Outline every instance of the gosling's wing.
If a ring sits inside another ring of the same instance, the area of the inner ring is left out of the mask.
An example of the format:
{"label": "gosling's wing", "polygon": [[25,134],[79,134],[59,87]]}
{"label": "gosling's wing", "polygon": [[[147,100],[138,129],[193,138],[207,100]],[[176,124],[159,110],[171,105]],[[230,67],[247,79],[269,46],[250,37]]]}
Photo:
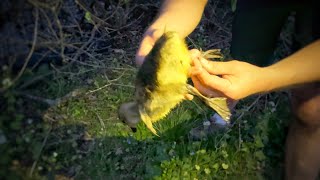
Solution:
{"label": "gosling's wing", "polygon": [[[184,100],[184,95],[186,91],[185,85],[178,85],[177,89],[176,91],[172,90],[177,88],[170,89],[170,88],[159,89],[151,94],[150,99],[146,99],[148,100],[141,106],[139,108],[141,118],[143,121],[152,132],[157,135],[152,125],[152,123],[156,122],[161,120],[169,114],[171,110]],[[173,85],[170,86],[173,87]]]}
{"label": "gosling's wing", "polygon": [[206,59],[219,59],[223,58],[223,56],[220,50],[221,49],[210,49],[212,50],[208,50],[204,52],[202,52],[202,57]]}
{"label": "gosling's wing", "polygon": [[204,99],[205,103],[213,109],[225,120],[229,122],[230,120],[231,113],[228,107],[227,103],[227,99],[225,98],[206,98],[208,99]]}
{"label": "gosling's wing", "polygon": [[230,119],[231,113],[229,108],[227,104],[227,98],[220,97],[218,98],[210,98],[206,97],[200,93],[197,89],[192,86],[188,84],[187,83],[187,88],[188,92],[199,97],[201,99],[210,107],[216,111],[224,120],[229,121]]}
{"label": "gosling's wing", "polygon": [[160,136],[156,133],[158,132],[154,129],[151,118],[150,117],[145,111],[144,109],[139,109],[141,119],[145,124],[150,131],[157,136]]}

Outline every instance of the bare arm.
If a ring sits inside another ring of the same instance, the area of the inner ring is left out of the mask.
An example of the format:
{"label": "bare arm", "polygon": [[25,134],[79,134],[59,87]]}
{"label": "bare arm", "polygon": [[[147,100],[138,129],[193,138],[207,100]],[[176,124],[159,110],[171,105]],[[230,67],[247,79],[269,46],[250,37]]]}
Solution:
{"label": "bare arm", "polygon": [[316,81],[320,81],[320,40],[318,40],[313,43],[300,50],[292,55],[273,65],[265,68],[266,74],[269,74],[271,81],[267,84],[270,84],[265,89],[268,91],[298,84],[312,82]]}
{"label": "bare arm", "polygon": [[191,77],[196,87],[203,93],[210,96],[211,91],[217,91],[226,96],[233,99],[240,99],[255,93],[266,92],[289,87],[295,85],[311,82],[315,82],[320,81],[320,40],[318,40],[277,63],[268,67],[262,68],[243,62],[238,61],[220,62],[213,62],[198,58],[194,58],[194,65],[190,71]]}
{"label": "bare arm", "polygon": [[153,46],[156,40],[162,35],[164,31],[174,31],[178,32],[181,36],[183,38],[189,35],[195,28],[198,24],[202,16],[207,0],[165,0],[159,12],[158,16],[145,33],[138,50],[136,56],[136,61],[137,65],[141,65],[143,61],[145,56],[149,53]]}
{"label": "bare arm", "polygon": [[162,32],[166,29],[172,31],[178,32],[181,36],[183,38],[190,34],[195,28],[198,24],[200,20],[205,6],[208,0],[166,0],[163,4],[160,10],[158,18],[154,22],[148,29],[155,30]]}

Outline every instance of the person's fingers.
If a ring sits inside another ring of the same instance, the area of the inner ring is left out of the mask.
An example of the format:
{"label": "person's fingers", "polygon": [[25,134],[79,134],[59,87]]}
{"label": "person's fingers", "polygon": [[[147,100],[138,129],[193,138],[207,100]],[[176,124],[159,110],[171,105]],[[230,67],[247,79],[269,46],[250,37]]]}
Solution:
{"label": "person's fingers", "polygon": [[208,89],[204,87],[196,76],[192,76],[191,78],[193,82],[195,88],[202,94],[208,97],[211,97],[211,93],[210,93],[209,89]]}
{"label": "person's fingers", "polygon": [[[197,49],[191,49],[190,51],[189,49],[190,56],[192,60],[197,60],[199,60],[201,57],[201,52]],[[192,65],[193,65],[193,61],[192,61]]]}
{"label": "person's fingers", "polygon": [[233,73],[235,66],[237,66],[237,62],[235,61],[221,62],[213,61],[209,61],[204,58],[201,58],[200,61],[202,67],[211,74],[216,75],[220,75],[229,74]]}
{"label": "person's fingers", "polygon": [[189,95],[188,93],[184,95],[184,98],[187,100],[193,100],[194,96],[190,94]]}
{"label": "person's fingers", "polygon": [[203,70],[202,67],[191,67],[190,69],[189,67],[188,73],[188,77],[196,76]]}
{"label": "person's fingers", "polygon": [[208,87],[209,88],[222,92],[222,93],[228,89],[230,85],[230,82],[227,80],[215,75],[210,74],[205,70],[201,70],[201,69],[197,71],[196,76],[203,85]]}
{"label": "person's fingers", "polygon": [[198,59],[194,59],[192,65],[193,66],[188,69],[188,77],[194,76],[195,75],[199,73],[199,71],[203,70],[202,69],[202,66],[199,60]]}
{"label": "person's fingers", "polygon": [[222,97],[223,95],[223,94],[213,90],[209,88],[204,86],[196,76],[192,76],[194,77],[191,77],[194,85],[199,92],[204,95],[211,98],[212,97]]}
{"label": "person's fingers", "polygon": [[193,59],[193,67],[198,68],[202,68],[202,66],[200,62],[200,57],[199,59],[197,58],[195,59]]}

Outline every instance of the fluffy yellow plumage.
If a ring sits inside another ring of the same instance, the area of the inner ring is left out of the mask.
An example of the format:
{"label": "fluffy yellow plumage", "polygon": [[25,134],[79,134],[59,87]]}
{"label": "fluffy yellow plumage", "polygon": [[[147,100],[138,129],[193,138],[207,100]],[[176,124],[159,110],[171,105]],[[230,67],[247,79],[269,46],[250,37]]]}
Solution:
{"label": "fluffy yellow plumage", "polygon": [[136,86],[136,98],[138,102],[141,119],[154,134],[157,134],[151,123],[153,123],[161,119],[167,115],[170,111],[173,108],[183,100],[187,90],[186,86],[188,77],[187,74],[190,67],[191,59],[185,42],[181,39],[177,33],[173,32],[166,32],[156,43],[154,47],[146,58],[138,72]]}
{"label": "fluffy yellow plumage", "polygon": [[[138,116],[155,135],[158,135],[152,124],[160,120],[164,117],[177,105],[184,100],[185,95],[188,93],[195,95],[202,99],[205,103],[213,109],[225,119],[228,120],[230,116],[230,112],[227,106],[226,98],[208,98],[204,96],[193,87],[187,83],[188,77],[188,72],[191,62],[191,58],[188,49],[184,40],[180,38],[176,32],[165,32],[156,43],[139,70],[137,75],[136,82],[135,102],[126,103],[120,106],[119,111],[119,115],[126,123],[132,127],[139,122]],[[211,50],[206,56],[217,58],[221,57],[216,50]]]}

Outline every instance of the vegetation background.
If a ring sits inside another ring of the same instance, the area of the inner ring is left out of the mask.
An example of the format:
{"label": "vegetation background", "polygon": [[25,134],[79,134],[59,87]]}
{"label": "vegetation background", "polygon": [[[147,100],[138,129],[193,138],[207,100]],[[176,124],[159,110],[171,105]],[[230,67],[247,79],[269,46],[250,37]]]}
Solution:
{"label": "vegetation background", "polygon": [[[160,137],[153,136],[142,123],[138,125],[138,130],[135,134],[117,118],[117,109],[120,104],[133,98],[135,74],[137,70],[134,64],[134,56],[145,29],[152,21],[156,15],[161,1],[147,0],[16,0],[3,0],[0,5],[0,66],[0,179],[187,179],[231,179],[235,178],[256,179],[280,179],[282,174],[284,143],[289,118],[288,93],[284,92],[253,96],[242,101],[238,104],[232,120],[234,125],[229,129],[214,133],[199,140],[194,140],[189,133],[192,128],[203,126],[203,121],[213,113],[199,101],[184,102],[172,112],[162,121],[156,124]],[[186,39],[190,48],[214,49],[218,48],[223,50],[224,54],[228,54],[231,38],[231,28],[235,1],[223,0],[209,1],[202,19],[195,31]],[[290,17],[279,38],[279,46],[275,53],[275,60],[288,55],[290,51],[292,22],[295,20]]]}

